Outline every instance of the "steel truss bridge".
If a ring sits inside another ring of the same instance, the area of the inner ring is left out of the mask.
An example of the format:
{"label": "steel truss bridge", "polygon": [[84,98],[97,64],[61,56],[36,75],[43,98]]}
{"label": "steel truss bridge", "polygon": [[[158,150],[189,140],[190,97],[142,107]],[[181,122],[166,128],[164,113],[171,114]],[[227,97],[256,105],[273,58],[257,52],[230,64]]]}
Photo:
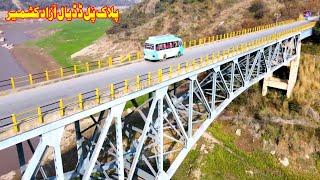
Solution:
{"label": "steel truss bridge", "polygon": [[[19,156],[23,175],[22,179],[42,178],[46,179],[50,176],[57,179],[81,178],[86,179],[101,177],[108,179],[131,179],[135,178],[152,179],[170,179],[193,146],[215,119],[235,98],[254,84],[265,78],[270,77],[274,71],[292,62],[299,61],[301,48],[301,40],[311,36],[314,23],[308,23],[303,25],[296,27],[264,37],[244,45],[236,45],[231,52],[212,54],[182,63],[175,67],[164,68],[156,72],[156,79],[151,79],[149,74],[135,78],[132,89],[126,80],[116,88],[112,86],[103,93],[94,91],[96,95],[83,99],[84,94],[78,97],[78,101],[74,104],[59,106],[50,112],[44,113],[40,110],[32,119],[23,124],[13,121],[7,130],[2,132],[0,144],[0,150],[15,145],[19,146],[20,151]],[[61,155],[61,145],[65,128],[70,126],[74,128],[77,150],[77,160],[72,171],[65,172],[63,166]],[[35,137],[40,137],[40,141],[30,161],[26,165],[24,158],[21,142],[28,141]],[[48,149],[52,149],[55,171],[55,175],[48,175],[43,165],[43,160]],[[135,106],[132,111],[126,110],[126,106],[129,102]],[[142,97],[146,98],[141,105],[137,101]],[[73,113],[68,114],[67,110]]]}

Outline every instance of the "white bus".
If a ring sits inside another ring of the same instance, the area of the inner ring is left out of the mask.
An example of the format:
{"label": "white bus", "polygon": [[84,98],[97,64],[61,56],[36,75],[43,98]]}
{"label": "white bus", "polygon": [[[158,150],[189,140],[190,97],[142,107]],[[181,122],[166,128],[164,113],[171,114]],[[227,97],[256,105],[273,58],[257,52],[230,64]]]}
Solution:
{"label": "white bus", "polygon": [[174,35],[170,35],[155,36],[149,37],[144,46],[144,59],[153,61],[166,60],[167,58],[174,57],[178,57],[184,54],[184,50],[183,45],[181,38],[178,37]]}

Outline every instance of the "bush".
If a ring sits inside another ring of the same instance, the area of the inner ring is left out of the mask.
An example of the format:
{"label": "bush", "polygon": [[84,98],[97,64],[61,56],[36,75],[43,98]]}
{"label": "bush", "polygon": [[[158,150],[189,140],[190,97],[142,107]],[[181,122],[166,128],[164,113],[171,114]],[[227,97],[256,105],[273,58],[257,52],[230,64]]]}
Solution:
{"label": "bush", "polygon": [[[315,135],[319,141],[320,139],[320,128],[316,128],[315,131]],[[319,156],[319,161],[320,159],[320,151],[318,155],[319,155],[318,158]]]}
{"label": "bush", "polygon": [[317,42],[319,42],[320,40],[320,21],[318,21],[314,29],[314,35],[315,37]]}
{"label": "bush", "polygon": [[301,111],[301,105],[295,100],[293,100],[288,103],[288,108],[290,112],[294,112],[299,113],[300,109]]}
{"label": "bush", "polygon": [[214,34],[225,34],[227,32],[227,28],[226,30],[225,26],[222,26],[218,27],[218,29],[216,29]]}
{"label": "bush", "polygon": [[159,1],[155,6],[155,13],[158,14],[159,14],[165,11],[166,9],[166,4],[161,1]]}
{"label": "bush", "polygon": [[260,19],[264,17],[265,9],[265,5],[262,0],[254,0],[256,1],[252,2],[251,6],[249,7],[249,11],[255,15],[253,16],[257,19]]}
{"label": "bush", "polygon": [[189,4],[197,2],[204,2],[204,0],[183,0],[182,2],[185,4]]}

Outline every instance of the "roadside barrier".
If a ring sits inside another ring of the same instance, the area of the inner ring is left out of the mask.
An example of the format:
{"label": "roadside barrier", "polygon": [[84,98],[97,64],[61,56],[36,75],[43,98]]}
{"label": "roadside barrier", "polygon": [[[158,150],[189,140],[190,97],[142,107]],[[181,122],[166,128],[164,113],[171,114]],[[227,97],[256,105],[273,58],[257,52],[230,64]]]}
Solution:
{"label": "roadside barrier", "polygon": [[230,32],[224,34],[216,35],[200,38],[197,40],[188,40],[184,42],[184,47],[187,48],[194,47],[211,43],[218,41],[224,40],[228,39],[245,35],[273,28],[278,26],[282,26],[285,25],[299,21],[299,19],[297,20],[288,20],[276,23],[269,24],[267,25],[263,25],[251,28],[243,29],[238,31]]}
{"label": "roadside barrier", "polygon": [[134,53],[130,53],[125,56],[112,57],[110,56],[104,59],[72,65],[67,67],[62,67],[58,69],[50,70],[46,70],[43,72],[26,75],[28,76],[10,77],[9,79],[1,80],[0,83],[0,95],[1,91],[12,90],[16,90],[16,88],[23,87],[31,86],[36,84],[48,82],[48,81],[62,79],[67,77],[76,76],[82,73],[89,72],[100,69],[105,68],[111,68],[115,66],[127,63],[135,62],[141,60],[142,60],[142,52],[138,52]]}

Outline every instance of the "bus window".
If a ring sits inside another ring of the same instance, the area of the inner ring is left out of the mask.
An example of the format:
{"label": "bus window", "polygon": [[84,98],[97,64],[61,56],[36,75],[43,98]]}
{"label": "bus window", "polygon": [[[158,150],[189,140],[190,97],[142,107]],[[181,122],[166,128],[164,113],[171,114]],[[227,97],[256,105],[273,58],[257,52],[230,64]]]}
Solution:
{"label": "bus window", "polygon": [[167,50],[168,49],[172,48],[172,46],[171,42],[170,42],[166,43]]}
{"label": "bus window", "polygon": [[176,48],[182,45],[183,44],[179,41],[173,41],[175,42],[170,42],[158,44],[156,46],[156,51],[159,51],[167,49]]}
{"label": "bus window", "polygon": [[178,41],[174,41],[176,42],[173,42],[173,48],[179,47],[178,46]]}
{"label": "bus window", "polygon": [[164,44],[157,44],[156,46],[156,50],[159,51],[160,51],[164,49]]}

